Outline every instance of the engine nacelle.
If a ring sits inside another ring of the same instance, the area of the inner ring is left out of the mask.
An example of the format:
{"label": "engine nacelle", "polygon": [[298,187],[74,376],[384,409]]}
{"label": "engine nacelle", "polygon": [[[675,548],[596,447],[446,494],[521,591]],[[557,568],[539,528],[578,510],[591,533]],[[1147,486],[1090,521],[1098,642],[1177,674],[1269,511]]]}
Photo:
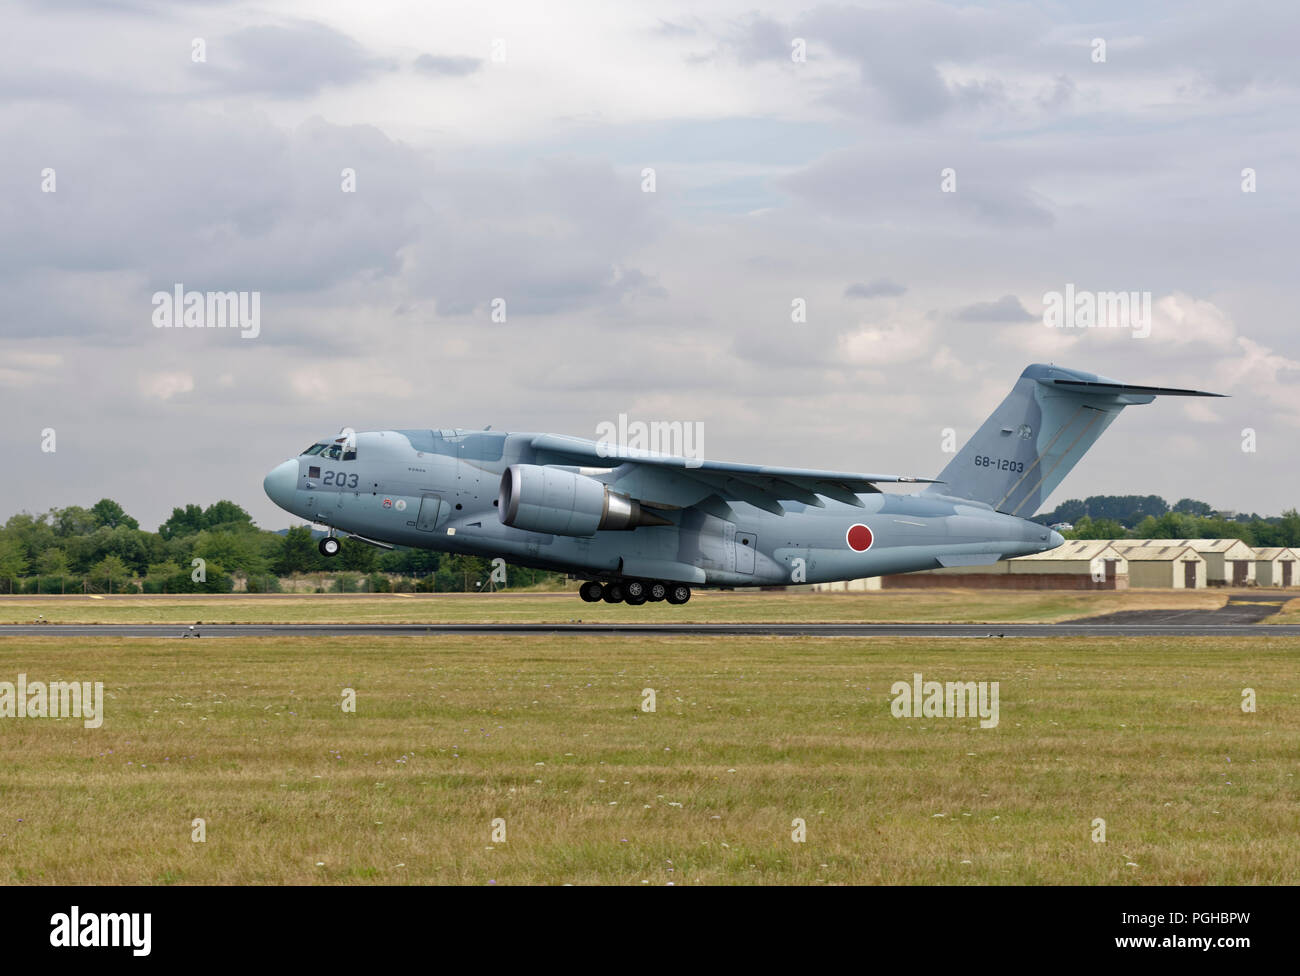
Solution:
{"label": "engine nacelle", "polygon": [[610,490],[608,486],[593,478],[553,467],[517,463],[507,468],[501,479],[498,504],[500,522],[510,527],[542,533],[571,536],[590,536],[601,530],[631,530],[640,525],[666,525],[672,523],[642,509],[639,501]]}

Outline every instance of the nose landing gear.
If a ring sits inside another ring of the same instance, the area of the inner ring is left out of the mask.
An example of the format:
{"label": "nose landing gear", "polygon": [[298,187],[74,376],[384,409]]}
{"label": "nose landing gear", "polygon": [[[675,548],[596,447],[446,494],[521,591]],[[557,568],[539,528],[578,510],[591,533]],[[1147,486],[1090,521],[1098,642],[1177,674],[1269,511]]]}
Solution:
{"label": "nose landing gear", "polygon": [[323,556],[332,557],[337,556],[341,549],[341,541],[336,537],[331,535],[321,539],[318,545],[318,550]]}

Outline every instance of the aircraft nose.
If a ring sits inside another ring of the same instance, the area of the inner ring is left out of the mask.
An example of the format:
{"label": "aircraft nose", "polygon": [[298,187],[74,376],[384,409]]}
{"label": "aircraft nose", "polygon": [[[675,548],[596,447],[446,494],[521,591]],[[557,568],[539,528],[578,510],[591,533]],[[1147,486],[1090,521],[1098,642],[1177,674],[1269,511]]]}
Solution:
{"label": "aircraft nose", "polygon": [[289,509],[296,489],[298,476],[298,462],[294,460],[287,460],[270,471],[264,479],[264,489],[269,498],[281,508]]}
{"label": "aircraft nose", "polygon": [[1049,532],[1048,548],[1053,549],[1062,545],[1065,541],[1062,535],[1058,532],[1053,530]]}

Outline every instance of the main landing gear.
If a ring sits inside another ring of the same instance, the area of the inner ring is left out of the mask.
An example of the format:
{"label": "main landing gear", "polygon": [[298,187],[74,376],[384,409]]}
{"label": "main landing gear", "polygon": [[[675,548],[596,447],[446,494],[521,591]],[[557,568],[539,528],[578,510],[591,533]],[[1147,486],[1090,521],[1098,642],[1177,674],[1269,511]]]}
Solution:
{"label": "main landing gear", "polygon": [[579,595],[583,601],[591,603],[599,602],[616,603],[624,602],[631,605],[639,605],[649,602],[666,601],[671,604],[680,605],[689,601],[692,589],[686,584],[636,580],[620,580],[602,584],[597,581],[584,582],[579,589]]}

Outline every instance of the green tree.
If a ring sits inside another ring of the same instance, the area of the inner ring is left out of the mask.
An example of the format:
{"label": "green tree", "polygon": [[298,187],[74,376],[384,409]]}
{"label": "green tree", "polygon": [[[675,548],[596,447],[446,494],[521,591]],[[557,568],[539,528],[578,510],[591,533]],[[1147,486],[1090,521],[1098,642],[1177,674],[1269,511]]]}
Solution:
{"label": "green tree", "polygon": [[251,515],[241,507],[233,502],[226,500],[219,500],[208,507],[203,514],[203,529],[255,529]]}
{"label": "green tree", "polygon": [[1148,515],[1134,528],[1134,537],[1143,539],[1162,538],[1167,539],[1198,538],[1199,524],[1195,516],[1172,512],[1167,512],[1159,516]]}
{"label": "green tree", "polygon": [[25,511],[11,516],[3,527],[22,544],[29,565],[35,565],[44,551],[54,545],[56,541],[54,530],[50,523],[48,515],[33,516]]}
{"label": "green tree", "polygon": [[344,542],[338,557],[339,569],[369,574],[373,571],[377,562],[378,549],[364,543],[353,541]]}
{"label": "green tree", "polygon": [[158,533],[164,541],[182,536],[195,535],[205,527],[203,511],[199,505],[187,504],[183,509],[178,507],[174,508],[170,517],[160,525]]}
{"label": "green tree", "polygon": [[310,572],[319,568],[318,563],[321,558],[309,527],[305,526],[291,527],[281,539],[280,551],[273,563],[273,571],[282,575]]}
{"label": "green tree", "polygon": [[104,553],[115,555],[122,559],[135,575],[143,575],[154,556],[149,540],[149,534],[123,524],[111,529],[103,547]]}
{"label": "green tree", "polygon": [[1288,547],[1300,546],[1300,515],[1294,507],[1284,511],[1277,523],[1278,536],[1280,540],[1275,544]]}
{"label": "green tree", "polygon": [[96,529],[100,524],[90,510],[79,506],[71,506],[61,509],[51,509],[52,526],[57,537],[64,538],[88,535]]}
{"label": "green tree", "polygon": [[91,507],[90,511],[97,524],[113,529],[123,526],[129,529],[138,530],[139,525],[138,521],[126,514],[121,505],[110,499],[104,498]]}
{"label": "green tree", "polygon": [[238,572],[247,575],[265,574],[268,570],[267,562],[261,554],[258,546],[248,533],[205,530],[198,534],[194,542],[193,555],[203,558],[209,563],[219,565],[229,572]]}
{"label": "green tree", "polygon": [[131,570],[120,557],[111,554],[106,556],[93,566],[88,574],[88,578],[92,585],[101,586],[118,591],[132,576]]}
{"label": "green tree", "polygon": [[6,592],[12,592],[14,581],[20,579],[25,575],[28,565],[26,555],[21,542],[8,529],[0,530],[0,581],[4,586]]}
{"label": "green tree", "polygon": [[67,556],[63,549],[56,547],[52,547],[42,552],[37,562],[37,569],[40,575],[45,576],[64,577],[68,575],[70,571]]}
{"label": "green tree", "polygon": [[1127,531],[1121,523],[1112,519],[1094,519],[1087,515],[1083,515],[1071,531],[1062,534],[1066,539],[1096,540],[1121,539],[1127,537]]}

